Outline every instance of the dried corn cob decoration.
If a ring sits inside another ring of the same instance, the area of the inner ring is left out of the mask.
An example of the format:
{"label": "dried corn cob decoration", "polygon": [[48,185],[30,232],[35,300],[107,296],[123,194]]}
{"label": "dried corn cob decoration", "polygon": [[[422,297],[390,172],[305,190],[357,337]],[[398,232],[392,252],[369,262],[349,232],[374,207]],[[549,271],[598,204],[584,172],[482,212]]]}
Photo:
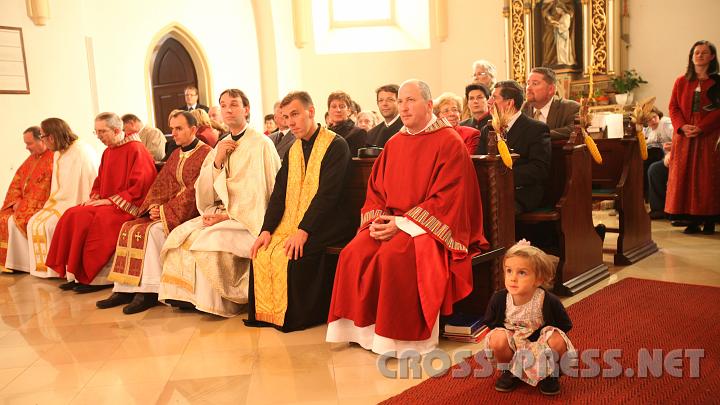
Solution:
{"label": "dried corn cob decoration", "polygon": [[506,111],[500,110],[497,105],[494,105],[491,112],[492,120],[491,124],[497,135],[497,143],[498,151],[504,164],[509,168],[512,169],[513,163],[508,146],[505,140],[506,130],[508,125],[510,114]]}
{"label": "dried corn cob decoration", "polygon": [[596,144],[590,135],[586,132],[585,128],[582,128],[582,132],[584,136],[584,141],[594,161],[598,164],[602,164],[602,158],[601,154],[598,149]]}
{"label": "dried corn cob decoration", "polygon": [[592,114],[589,113],[589,99],[581,98],[580,103],[581,107],[580,108],[579,116],[580,120],[580,126],[583,136],[584,141],[594,161],[598,164],[602,164],[602,157],[596,144],[592,137],[587,133],[586,128],[591,124],[592,118]]}
{"label": "dried corn cob decoration", "polygon": [[636,105],[632,114],[631,115],[632,122],[634,122],[636,126],[636,136],[638,140],[640,156],[645,161],[648,157],[647,146],[645,136],[642,130],[642,127],[647,124],[652,114],[655,100],[655,97],[650,97],[640,102]]}

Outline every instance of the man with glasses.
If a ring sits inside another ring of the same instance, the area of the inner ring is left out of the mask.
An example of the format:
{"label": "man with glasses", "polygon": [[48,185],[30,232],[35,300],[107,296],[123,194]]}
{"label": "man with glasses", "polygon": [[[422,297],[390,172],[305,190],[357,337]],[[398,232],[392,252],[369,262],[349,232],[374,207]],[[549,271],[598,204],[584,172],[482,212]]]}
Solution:
{"label": "man with glasses", "polygon": [[[548,126],[544,123],[530,118],[521,113],[520,109],[523,103],[523,89],[517,82],[511,80],[498,82],[495,86],[489,101],[490,109],[497,107],[499,111],[509,114],[510,119],[506,129],[506,140],[508,148],[521,156],[513,164],[513,173],[515,188],[515,202],[516,214],[531,211],[539,207],[541,203],[545,186],[545,182],[549,175],[551,152],[551,147]],[[481,141],[475,154],[487,154],[487,143],[489,132],[492,128],[489,124],[482,131]]]}
{"label": "man with glasses", "polygon": [[201,109],[205,111],[205,112],[209,112],[209,107],[198,103],[199,96],[197,87],[190,85],[184,89],[185,106],[178,108],[181,110],[187,111],[191,111],[195,109]]}
{"label": "man with glasses", "polygon": [[123,224],[139,216],[139,208],[156,176],[156,171],[152,157],[140,141],[137,133],[126,137],[122,130],[122,121],[118,115],[106,112],[98,115],[95,120],[95,133],[100,141],[108,147],[103,153],[98,176],[95,180],[88,200],[66,211],[59,220],[51,242],[46,261],[47,266],[69,281],[59,287],[64,290],[73,290],[78,293],[87,293],[113,286],[106,278],[115,249],[117,238]]}
{"label": "man with glasses", "polygon": [[[0,212],[0,272],[13,272],[5,268],[5,264],[9,247],[9,231],[14,228],[26,238],[27,232],[27,225],[30,218],[43,207],[49,196],[51,185],[53,158],[53,151],[49,149],[41,138],[40,127],[35,126],[27,128],[23,134],[23,140],[30,155],[17,170],[10,185]],[[26,240],[22,247],[27,247]]]}
{"label": "man with glasses", "polygon": [[403,125],[399,117],[397,101],[399,87],[395,84],[388,84],[380,87],[376,90],[376,100],[379,111],[384,119],[383,123],[377,125],[368,131],[366,142],[371,146],[384,147],[385,144],[391,137],[399,132]]}

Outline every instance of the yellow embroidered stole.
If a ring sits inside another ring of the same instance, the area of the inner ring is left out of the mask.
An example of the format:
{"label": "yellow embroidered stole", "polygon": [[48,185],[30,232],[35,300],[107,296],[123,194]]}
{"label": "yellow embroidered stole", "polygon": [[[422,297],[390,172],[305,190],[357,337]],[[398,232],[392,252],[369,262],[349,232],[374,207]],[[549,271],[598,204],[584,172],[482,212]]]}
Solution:
{"label": "yellow embroidered stole", "polygon": [[285,210],[281,221],[274,233],[267,248],[258,252],[257,256],[253,263],[254,290],[256,319],[262,321],[282,326],[284,322],[288,299],[287,294],[287,275],[289,258],[285,255],[284,245],[287,239],[295,233],[318,189],[322,160],[335,134],[322,127],[313,146],[309,160],[306,166],[302,149],[302,142],[295,142],[290,150],[289,157],[288,178],[285,199]]}

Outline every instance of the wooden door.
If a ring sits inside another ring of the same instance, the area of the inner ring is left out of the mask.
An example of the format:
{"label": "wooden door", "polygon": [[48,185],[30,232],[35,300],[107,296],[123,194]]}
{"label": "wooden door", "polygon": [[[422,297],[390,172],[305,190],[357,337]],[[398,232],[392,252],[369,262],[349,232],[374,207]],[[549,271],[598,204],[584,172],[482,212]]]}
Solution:
{"label": "wooden door", "polygon": [[166,134],[170,133],[167,118],[172,111],[185,105],[184,96],[184,90],[186,86],[191,85],[197,87],[197,74],[192,59],[184,47],[175,39],[169,37],[161,46],[154,63],[152,74],[152,86],[155,117],[155,126],[161,129]]}

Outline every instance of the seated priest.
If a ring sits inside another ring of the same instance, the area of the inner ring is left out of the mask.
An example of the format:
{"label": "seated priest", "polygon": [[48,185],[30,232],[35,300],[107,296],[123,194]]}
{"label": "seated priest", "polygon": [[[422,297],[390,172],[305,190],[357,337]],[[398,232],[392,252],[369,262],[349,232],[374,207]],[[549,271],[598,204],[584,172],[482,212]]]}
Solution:
{"label": "seated priest", "polygon": [[41,122],[40,128],[41,138],[53,153],[52,174],[49,197],[40,210],[31,217],[27,223],[26,233],[21,232],[17,226],[8,227],[8,248],[5,266],[9,269],[24,271],[41,278],[59,277],[59,274],[45,265],[47,253],[59,219],[66,210],[88,199],[94,181],[97,175],[97,157],[91,147],[78,139],[66,122],[58,118],[49,118]]}
{"label": "seated priest", "polygon": [[383,122],[375,126],[368,131],[366,141],[368,146],[374,146],[382,148],[391,137],[399,132],[402,127],[402,122],[399,117],[397,103],[398,90],[399,86],[396,84],[387,84],[376,89],[376,101],[379,111],[383,118]]}
{"label": "seated priest", "polygon": [[200,216],[178,226],[169,234],[161,252],[163,267],[158,299],[168,304],[181,308],[198,310],[225,317],[235,316],[243,311],[248,298],[248,272],[250,265],[250,250],[261,229],[266,208],[275,183],[275,177],[280,167],[280,159],[272,142],[268,137],[249,127],[247,121],[250,111],[249,101],[244,92],[238,89],[229,89],[222,92],[220,102],[224,121],[230,132],[205,158],[195,185],[195,203]]}
{"label": "seated priest", "polygon": [[5,267],[8,249],[9,229],[13,228],[23,236],[21,247],[27,254],[27,225],[30,218],[41,209],[49,197],[51,185],[53,162],[53,151],[48,149],[41,136],[40,127],[34,126],[23,131],[23,140],[30,155],[17,170],[12,180],[0,212],[0,272],[13,272]]}
{"label": "seated priest", "polygon": [[556,96],[557,81],[555,73],[552,69],[545,67],[537,67],[532,69],[526,84],[526,101],[522,109],[523,113],[529,117],[533,118],[547,124],[550,130],[550,137],[553,139],[568,139],[573,129],[575,118],[578,114],[580,106],[576,101],[561,98]]}
{"label": "seated priest", "polygon": [[[515,210],[517,214],[534,210],[540,207],[549,174],[551,158],[551,146],[548,126],[542,122],[528,117],[520,112],[520,108],[523,102],[523,89],[516,81],[500,81],[495,86],[490,100],[490,109],[497,107],[500,111],[504,111],[510,117],[506,132],[506,142],[511,151],[519,155],[519,159],[514,161],[512,170],[515,188]],[[492,125],[487,125],[483,130],[476,154],[487,154],[487,141]]]}
{"label": "seated priest", "polygon": [[45,264],[69,280],[59,287],[64,290],[73,290],[78,293],[88,293],[112,286],[107,277],[119,233],[124,223],[136,217],[139,213],[140,206],[157,174],[153,159],[136,134],[125,136],[122,130],[123,123],[119,116],[114,113],[106,112],[98,115],[95,120],[95,133],[100,141],[107,146],[102,155],[99,172],[91,190],[89,200],[66,211],[57,223]]}
{"label": "seated priest", "polygon": [[196,137],[197,121],[191,112],[176,110],[170,114],[169,124],[175,143],[180,147],[174,150],[153,183],[139,211],[139,218],[125,223],[121,229],[110,274],[107,279],[114,281],[113,292],[109,298],[96,302],[97,307],[102,309],[127,304],[122,310],[126,315],[141,312],[157,304],[162,268],[160,253],[168,233],[181,224],[199,215],[195,203],[195,183],[199,175],[201,165],[212,148]]}
{"label": "seated priest", "polygon": [[376,353],[399,357],[412,353],[426,353],[434,349],[438,343],[440,314],[450,314],[454,303],[468,295],[473,289],[471,257],[489,246],[482,231],[482,211],[479,186],[472,161],[462,140],[446,120],[437,119],[433,114],[433,103],[429,87],[425,82],[412,79],[400,85],[398,104],[404,128],[386,143],[384,150],[374,164],[368,184],[366,201],[361,211],[361,224],[358,233],[340,254],[328,319],[327,342],[355,342]]}
{"label": "seated priest", "polygon": [[348,216],[343,214],[342,205],[345,178],[351,159],[349,146],[343,137],[323,127],[315,121],[315,109],[309,93],[301,91],[288,94],[281,102],[283,114],[294,136],[300,140],[293,144],[278,174],[261,232],[252,249],[253,260],[247,325],[252,326],[271,326],[285,332],[303,329],[326,322],[332,288],[334,272],[325,262],[325,247],[350,239],[353,233]]}

